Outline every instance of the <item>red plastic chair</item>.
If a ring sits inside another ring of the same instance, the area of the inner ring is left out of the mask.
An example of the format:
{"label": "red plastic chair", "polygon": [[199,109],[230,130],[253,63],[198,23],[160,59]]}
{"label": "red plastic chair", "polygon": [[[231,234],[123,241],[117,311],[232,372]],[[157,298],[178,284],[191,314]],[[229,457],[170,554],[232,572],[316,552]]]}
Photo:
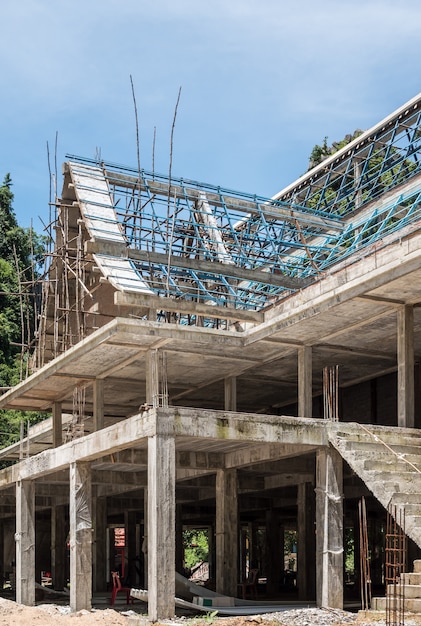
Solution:
{"label": "red plastic chair", "polygon": [[248,593],[251,598],[257,599],[257,595],[258,569],[251,569],[248,576],[246,580],[239,584],[238,586],[241,591],[243,599],[246,599]]}
{"label": "red plastic chair", "polygon": [[111,572],[113,586],[110,603],[112,607],[115,603],[116,596],[120,592],[126,592],[126,604],[134,604],[134,598],[130,597],[131,588],[127,587],[122,587],[120,577],[117,571]]}

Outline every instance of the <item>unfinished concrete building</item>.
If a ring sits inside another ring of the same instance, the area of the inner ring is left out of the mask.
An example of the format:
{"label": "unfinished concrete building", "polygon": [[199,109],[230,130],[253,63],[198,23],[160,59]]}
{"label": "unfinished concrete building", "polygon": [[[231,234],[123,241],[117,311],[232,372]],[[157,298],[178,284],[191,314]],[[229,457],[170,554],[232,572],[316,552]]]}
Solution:
{"label": "unfinished concrete building", "polygon": [[421,127],[421,95],[354,140],[270,200],[190,181],[69,156],[63,168],[63,187],[54,218],[54,244],[38,304],[39,322],[31,375],[0,398],[0,408],[46,411],[51,417],[31,428],[20,442],[1,451],[0,458],[16,462],[0,471],[3,574],[16,557],[16,600],[33,605],[41,570],[50,570],[57,589],[69,582],[72,609],[90,608],[93,592],[106,590],[116,558],[115,528],[125,528],[123,559],[133,587],[147,586],[151,620],[174,615],[176,571],[183,571],[182,528],[208,528],[210,548],[210,573],[218,593],[238,596],[238,585],[251,567],[257,567],[268,597],[279,598],[285,581],[284,532],[296,532],[297,575],[293,585],[297,597],[321,606],[342,607],[344,596],[344,532],[352,534],[358,578],[358,502],[366,496],[373,582],[384,583],[384,543],[386,508],[395,515],[404,513],[410,556],[415,557],[421,543],[420,412],[421,390]]}

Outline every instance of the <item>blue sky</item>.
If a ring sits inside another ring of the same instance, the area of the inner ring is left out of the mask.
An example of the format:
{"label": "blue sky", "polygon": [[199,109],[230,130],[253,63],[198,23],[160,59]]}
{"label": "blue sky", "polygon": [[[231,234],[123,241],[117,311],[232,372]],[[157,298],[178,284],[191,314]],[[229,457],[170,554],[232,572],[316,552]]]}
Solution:
{"label": "blue sky", "polygon": [[57,160],[59,173],[58,187],[61,191],[61,165],[67,153],[94,158],[99,150],[103,160],[137,166],[135,122],[130,76],[134,83],[140,126],[141,167],[151,170],[153,137],[156,128],[155,171],[168,173],[171,129],[178,92],[182,88],[174,133],[172,174],[179,176],[270,197],[305,172],[312,147],[326,136],[330,143],[359,128],[368,128],[421,91],[421,60],[420,47],[421,4],[420,0],[173,0],[3,0],[1,14],[0,58],[3,90],[0,100],[0,178],[10,171],[13,181],[14,207],[19,223],[42,231],[42,222],[48,222],[49,182],[47,148],[48,141],[53,172],[56,132],[58,136]]}

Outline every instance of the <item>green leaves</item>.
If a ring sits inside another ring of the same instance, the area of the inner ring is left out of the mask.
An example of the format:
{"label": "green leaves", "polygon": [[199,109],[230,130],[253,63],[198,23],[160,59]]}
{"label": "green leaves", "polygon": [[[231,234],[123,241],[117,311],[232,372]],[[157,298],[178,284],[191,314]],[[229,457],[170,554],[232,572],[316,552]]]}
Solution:
{"label": "green leaves", "polygon": [[[10,175],[6,174],[3,184],[0,188],[0,388],[0,394],[5,392],[7,388],[20,382],[21,372],[22,343],[29,344],[33,337],[33,288],[31,282],[41,268],[42,253],[44,248],[44,239],[36,234],[30,229],[21,228],[18,224],[12,207],[13,195],[11,189],[12,183]],[[23,420],[35,422],[44,417],[37,413],[26,413],[11,411],[0,411],[0,447],[8,446],[19,438],[20,424]],[[32,264],[35,263],[35,271]]]}

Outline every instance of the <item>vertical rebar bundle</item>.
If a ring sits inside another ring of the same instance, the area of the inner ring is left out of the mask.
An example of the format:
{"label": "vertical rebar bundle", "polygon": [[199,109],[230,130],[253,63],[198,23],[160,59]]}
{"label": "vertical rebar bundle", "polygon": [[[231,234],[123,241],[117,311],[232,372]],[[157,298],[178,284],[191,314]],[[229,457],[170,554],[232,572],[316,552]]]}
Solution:
{"label": "vertical rebar bundle", "polygon": [[64,438],[66,442],[76,439],[84,435],[85,412],[86,390],[84,387],[76,387],[73,392],[73,406],[72,419],[69,424]]}
{"label": "vertical rebar bundle", "polygon": [[371,581],[370,560],[368,540],[367,519],[365,498],[363,496],[359,502],[359,519],[360,553],[360,570],[361,592],[361,608],[366,611],[371,607]]}
{"label": "vertical rebar bundle", "polygon": [[389,505],[387,517],[386,542],[386,570],[385,574],[386,592],[386,622],[387,626],[403,626],[405,617],[405,587],[403,574],[406,568],[406,554],[405,511],[397,508],[395,505]]}
{"label": "vertical rebar bundle", "polygon": [[155,408],[159,407],[168,408],[168,393],[167,370],[166,355],[165,351],[160,351],[156,349],[151,351],[151,362],[152,368],[151,372],[152,392],[152,399],[153,407]]}
{"label": "vertical rebar bundle", "polygon": [[339,421],[339,383],[338,385],[339,377],[339,367],[337,364],[336,366],[326,367],[323,370],[323,392],[324,414],[324,418],[333,421]]}

